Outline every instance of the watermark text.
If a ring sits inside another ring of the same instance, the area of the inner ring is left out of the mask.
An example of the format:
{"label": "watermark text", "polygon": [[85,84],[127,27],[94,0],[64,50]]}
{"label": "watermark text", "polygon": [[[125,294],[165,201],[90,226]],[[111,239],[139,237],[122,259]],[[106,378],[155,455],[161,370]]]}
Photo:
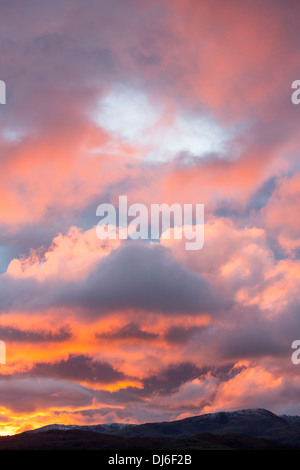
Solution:
{"label": "watermark text", "polygon": [[118,208],[109,203],[100,204],[97,208],[96,213],[102,219],[97,223],[96,231],[98,238],[103,240],[108,238],[113,239],[130,239],[134,240],[141,239],[147,240],[170,239],[186,239],[185,250],[200,250],[204,244],[204,204],[188,204],[182,205],[175,203],[170,206],[164,203],[160,204],[151,204],[150,210],[146,205],[138,203],[133,204],[128,207],[127,196],[119,196],[119,204]]}

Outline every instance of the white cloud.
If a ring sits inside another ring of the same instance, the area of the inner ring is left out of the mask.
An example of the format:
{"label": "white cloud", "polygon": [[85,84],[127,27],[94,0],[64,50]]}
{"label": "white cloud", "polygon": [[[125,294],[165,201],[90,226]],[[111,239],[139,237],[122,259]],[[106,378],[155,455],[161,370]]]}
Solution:
{"label": "white cloud", "polygon": [[130,144],[137,145],[142,149],[142,157],[152,161],[164,161],[172,159],[177,153],[184,152],[200,157],[212,152],[224,152],[229,137],[228,132],[223,129],[210,117],[203,115],[194,116],[183,112],[170,116],[162,105],[150,102],[149,97],[141,91],[121,86],[114,89],[100,101],[98,110],[94,118],[97,124],[116,137],[124,140]]}

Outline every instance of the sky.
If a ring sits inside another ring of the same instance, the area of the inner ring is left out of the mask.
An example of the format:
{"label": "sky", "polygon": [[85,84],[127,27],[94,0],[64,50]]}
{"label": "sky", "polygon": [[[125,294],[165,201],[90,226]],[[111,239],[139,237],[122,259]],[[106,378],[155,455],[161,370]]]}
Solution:
{"label": "sky", "polygon": [[[6,344],[6,364],[0,364],[0,435],[13,434],[48,424],[139,423],[179,419],[204,413],[262,407],[279,414],[300,414],[300,366],[291,362],[292,342],[300,338],[300,159],[300,108],[291,101],[291,83],[300,78],[300,5],[298,1],[202,0],[26,0],[0,0],[0,79],[6,83],[6,104],[0,104],[0,338]],[[204,244],[202,250],[186,250],[185,240],[163,237],[156,240],[98,239],[96,208],[102,203],[117,206],[120,195],[126,195],[130,204],[205,204]]]}

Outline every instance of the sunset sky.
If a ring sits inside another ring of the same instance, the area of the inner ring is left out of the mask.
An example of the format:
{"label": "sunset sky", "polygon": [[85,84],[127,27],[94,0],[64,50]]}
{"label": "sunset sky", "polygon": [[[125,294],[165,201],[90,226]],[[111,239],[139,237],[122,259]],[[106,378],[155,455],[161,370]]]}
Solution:
{"label": "sunset sky", "polygon": [[[300,337],[300,107],[291,102],[291,83],[300,77],[300,3],[296,0],[108,0],[0,0],[0,79],[6,83],[7,101],[0,105],[0,339],[6,343],[6,364],[0,365],[0,435],[11,434],[53,423],[84,424],[173,420],[215,411],[259,407],[281,414],[300,414],[300,367],[291,362],[291,343]],[[127,195],[129,204],[205,204],[205,241],[202,250],[186,251],[184,239],[139,240],[99,239],[96,234],[98,204],[118,204],[119,195]]]}

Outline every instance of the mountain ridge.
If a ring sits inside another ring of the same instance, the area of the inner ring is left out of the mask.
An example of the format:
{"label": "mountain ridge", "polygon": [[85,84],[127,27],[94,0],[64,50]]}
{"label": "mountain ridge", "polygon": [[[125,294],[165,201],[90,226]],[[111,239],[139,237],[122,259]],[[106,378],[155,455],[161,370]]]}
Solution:
{"label": "mountain ridge", "polygon": [[140,424],[126,423],[114,423],[90,425],[67,425],[57,424],[49,425],[25,432],[34,434],[44,432],[57,430],[58,431],[88,431],[96,433],[128,438],[132,438],[136,437],[143,438],[172,439],[183,439],[188,438],[205,433],[209,433],[219,435],[237,434],[261,438],[273,439],[279,442],[286,444],[300,445],[300,416],[277,415],[269,410],[261,408],[249,408],[232,411],[221,411],[214,413],[209,413],[172,421],[153,422]]}
{"label": "mountain ridge", "polygon": [[222,411],[194,416],[178,420],[139,424],[127,423],[111,423],[91,425],[72,425],[54,424],[48,425],[11,436],[0,437],[0,450],[11,449],[42,449],[107,450],[136,450],[140,449],[155,450],[163,449],[176,450],[209,450],[228,449],[232,450],[241,449],[247,450],[256,449],[300,450],[300,417],[285,415],[279,416],[268,410],[261,408],[231,411]]}
{"label": "mountain ridge", "polygon": [[69,425],[54,423],[30,430],[24,432],[31,433],[50,430],[54,429],[63,430],[79,429],[84,430],[91,430],[101,428],[109,430],[110,429],[115,432],[131,427],[139,427],[147,425],[153,425],[169,423],[177,423],[186,422],[194,420],[214,420],[223,419],[220,417],[235,416],[241,416],[246,414],[272,416],[293,422],[299,420],[300,425],[300,416],[294,415],[278,415],[264,408],[247,408],[231,411],[222,411],[211,413],[207,413],[170,421],[157,421],[138,424],[134,423],[120,423],[116,422],[108,423],[103,423],[88,425]]}

